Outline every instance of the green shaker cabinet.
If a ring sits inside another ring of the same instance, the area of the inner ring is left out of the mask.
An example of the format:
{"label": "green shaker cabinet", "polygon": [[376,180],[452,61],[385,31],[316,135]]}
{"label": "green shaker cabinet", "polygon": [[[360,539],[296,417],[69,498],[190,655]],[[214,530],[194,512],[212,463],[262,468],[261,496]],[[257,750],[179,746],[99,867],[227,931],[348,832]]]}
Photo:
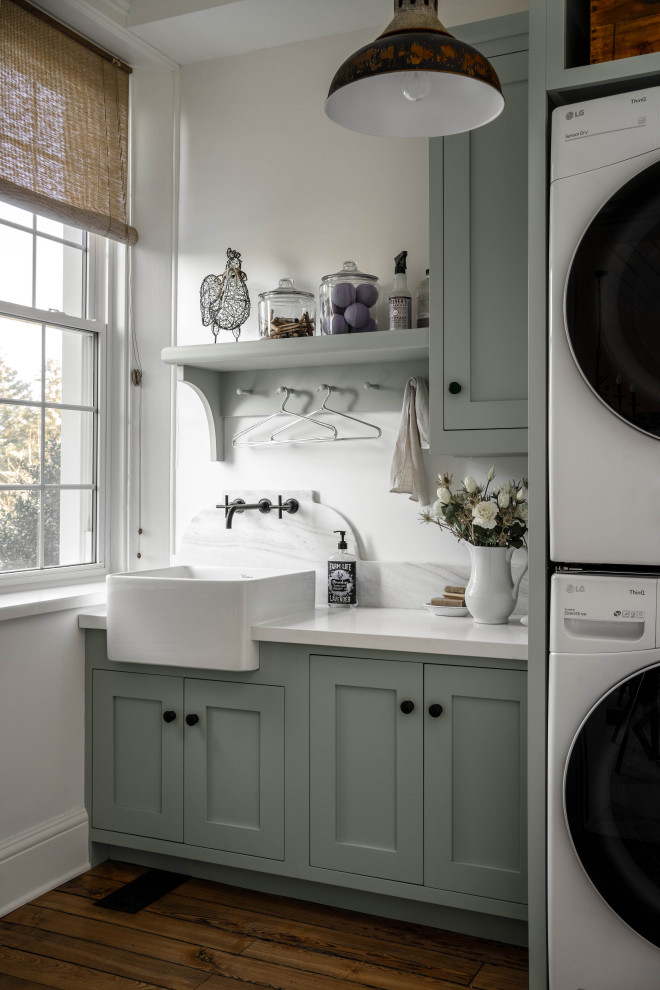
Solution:
{"label": "green shaker cabinet", "polygon": [[526,674],[521,671],[469,667],[425,665],[424,761],[425,775],[425,885],[526,904],[527,892],[527,859],[525,819],[526,741]]}
{"label": "green shaker cabinet", "polygon": [[197,713],[201,721],[187,730],[184,769],[185,788],[184,839],[190,844],[275,859],[284,859],[284,688],[279,686],[186,679],[186,711]]}
{"label": "green shaker cabinet", "polygon": [[196,862],[200,874],[218,879],[217,869],[240,869],[295,881],[332,885],[359,896],[390,896],[500,918],[522,920],[525,916],[525,669],[522,661],[369,650],[262,642],[259,671],[244,673],[114,664],[107,659],[105,633],[87,630],[87,796],[93,842],[146,857],[166,869],[172,857]]}
{"label": "green shaker cabinet", "polygon": [[[92,802],[93,806],[92,825],[114,831],[160,838],[183,842],[183,814],[182,793],[183,771],[183,680],[178,677],[96,670],[93,674]],[[175,719],[165,722],[168,713],[175,713]]]}
{"label": "green shaker cabinet", "polygon": [[423,665],[389,661],[311,656],[310,661],[310,865],[412,883],[423,883],[423,800],[422,727],[418,714],[422,704]]}
{"label": "green shaker cabinet", "polygon": [[92,761],[93,827],[274,859],[284,859],[284,687],[95,669],[93,686]]}
{"label": "green shaker cabinet", "polygon": [[310,862],[312,866],[520,903],[526,900],[526,857],[524,819],[525,740],[525,672],[514,670],[323,656],[310,658]]}
{"label": "green shaker cabinet", "polygon": [[[527,51],[516,50],[490,57],[502,84],[506,104],[502,115],[490,124],[471,132],[430,140],[430,254],[431,276],[431,446],[435,453],[470,455],[525,452],[527,448],[527,329],[528,323],[527,142]],[[511,39],[511,47],[520,46],[520,39]]]}

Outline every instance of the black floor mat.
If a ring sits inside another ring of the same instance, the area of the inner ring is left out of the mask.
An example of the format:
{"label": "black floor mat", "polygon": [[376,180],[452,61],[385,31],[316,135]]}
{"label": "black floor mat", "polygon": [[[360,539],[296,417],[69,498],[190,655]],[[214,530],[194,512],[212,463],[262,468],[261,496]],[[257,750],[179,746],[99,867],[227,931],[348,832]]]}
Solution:
{"label": "black floor mat", "polygon": [[128,882],[109,895],[94,902],[96,905],[126,913],[134,914],[151,904],[189,878],[188,876],[166,871],[153,869],[132,881]]}

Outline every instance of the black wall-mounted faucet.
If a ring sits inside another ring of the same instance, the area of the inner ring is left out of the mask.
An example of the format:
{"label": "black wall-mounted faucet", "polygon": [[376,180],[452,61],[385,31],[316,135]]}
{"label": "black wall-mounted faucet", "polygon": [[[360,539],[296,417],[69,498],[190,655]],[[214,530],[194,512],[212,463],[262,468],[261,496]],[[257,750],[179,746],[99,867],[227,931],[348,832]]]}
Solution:
{"label": "black wall-mounted faucet", "polygon": [[226,494],[224,504],[216,504],[216,508],[224,508],[227,529],[232,528],[232,524],[233,518],[236,513],[241,513],[247,510],[257,510],[262,513],[267,514],[274,508],[278,513],[278,518],[282,519],[284,511],[290,514],[296,513],[299,508],[299,502],[292,497],[283,502],[281,494],[278,498],[277,506],[266,498],[262,498],[256,503],[252,504],[248,504],[243,500],[239,498],[235,499],[230,503]]}

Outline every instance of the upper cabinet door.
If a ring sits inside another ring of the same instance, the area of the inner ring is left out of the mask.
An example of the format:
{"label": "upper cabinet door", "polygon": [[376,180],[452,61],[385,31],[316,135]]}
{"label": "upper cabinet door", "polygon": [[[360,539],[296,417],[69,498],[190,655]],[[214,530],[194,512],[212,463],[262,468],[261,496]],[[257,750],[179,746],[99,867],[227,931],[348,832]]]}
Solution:
{"label": "upper cabinet door", "polygon": [[525,452],[527,444],[528,211],[527,206],[528,114],[527,93],[528,54],[524,50],[490,58],[502,84],[507,106],[497,120],[472,132],[430,141],[432,368],[432,446],[435,452],[464,454]]}

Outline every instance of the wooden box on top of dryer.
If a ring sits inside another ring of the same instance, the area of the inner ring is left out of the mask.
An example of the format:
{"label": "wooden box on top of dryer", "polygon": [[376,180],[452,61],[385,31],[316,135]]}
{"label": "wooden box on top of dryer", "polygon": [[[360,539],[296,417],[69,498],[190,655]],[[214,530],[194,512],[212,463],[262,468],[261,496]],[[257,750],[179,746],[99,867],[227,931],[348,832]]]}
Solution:
{"label": "wooden box on top of dryer", "polygon": [[591,0],[590,9],[590,63],[597,63],[644,54],[660,50],[660,0]]}

